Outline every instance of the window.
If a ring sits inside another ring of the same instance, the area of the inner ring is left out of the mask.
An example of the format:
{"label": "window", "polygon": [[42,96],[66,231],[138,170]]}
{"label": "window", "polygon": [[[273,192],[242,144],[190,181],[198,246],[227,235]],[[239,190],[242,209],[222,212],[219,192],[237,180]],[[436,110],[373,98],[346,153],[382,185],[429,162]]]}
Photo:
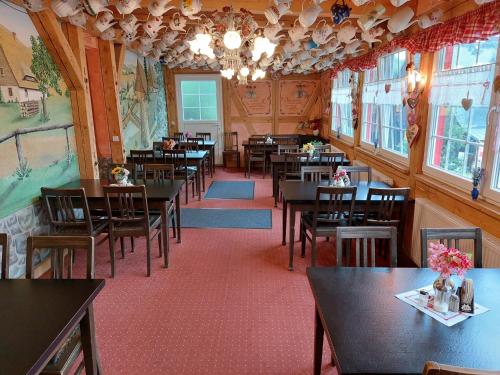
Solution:
{"label": "window", "polygon": [[182,107],[182,115],[184,121],[218,121],[217,98],[217,82],[213,80],[193,81],[195,80],[183,80],[181,83]]}
{"label": "window", "polygon": [[24,89],[25,96],[28,100],[29,97],[29,94],[27,89]]}
{"label": "window", "polygon": [[0,76],[3,77],[4,77],[4,68],[0,68]]}
{"label": "window", "polygon": [[387,151],[389,155],[404,160],[408,158],[408,144],[405,136],[407,125],[406,109],[402,104],[404,84],[406,77],[407,51],[399,51],[380,58],[376,67],[365,71],[364,76],[365,80],[362,93],[362,141],[366,145]]}
{"label": "window", "polygon": [[8,94],[11,98],[13,96],[13,92],[12,88],[9,87],[8,90]]}
{"label": "window", "polygon": [[342,135],[351,138],[354,136],[354,131],[352,122],[352,108],[351,85],[351,79],[352,77],[354,87],[357,87],[357,73],[353,73],[349,70],[345,70],[338,73],[337,77],[333,80],[331,96],[332,106],[332,121],[331,128],[332,132],[336,132],[341,137]]}
{"label": "window", "polygon": [[[498,156],[494,153],[495,142],[489,142],[491,145],[489,155],[485,143],[490,117],[490,105],[492,94],[492,85],[495,73],[499,37],[495,36],[483,41],[446,47],[441,50],[437,57],[437,68],[434,72],[429,100],[430,104],[429,118],[430,128],[426,164],[433,171],[440,171],[467,180],[471,180],[473,168],[483,167],[488,163],[491,167],[491,188],[499,190],[498,163]],[[470,189],[470,183],[462,184],[463,180],[458,182]],[[447,179],[452,182],[456,181]]]}

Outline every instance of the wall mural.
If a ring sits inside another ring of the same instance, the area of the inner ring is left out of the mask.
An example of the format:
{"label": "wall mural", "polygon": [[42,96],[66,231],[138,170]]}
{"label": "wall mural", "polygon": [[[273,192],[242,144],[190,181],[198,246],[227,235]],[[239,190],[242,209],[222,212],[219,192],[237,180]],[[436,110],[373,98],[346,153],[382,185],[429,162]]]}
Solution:
{"label": "wall mural", "polygon": [[298,115],[304,115],[307,108],[307,106],[319,84],[319,81],[307,80],[308,81],[296,80],[284,80],[279,82],[280,95],[279,108],[279,113],[281,116]]}
{"label": "wall mural", "polygon": [[150,60],[137,56],[134,52],[125,52],[125,58],[120,79],[120,98],[124,143],[127,154],[132,149],[148,149],[152,147],[152,142],[159,140],[168,134],[165,90],[163,73],[161,64],[157,63],[153,64]]}
{"label": "wall mural", "polygon": [[1,3],[0,8],[0,154],[2,158],[0,165],[0,218],[7,216],[31,204],[40,194],[40,186],[58,186],[79,177],[79,173],[75,146],[73,124],[69,93],[55,64],[37,33],[24,9]]}

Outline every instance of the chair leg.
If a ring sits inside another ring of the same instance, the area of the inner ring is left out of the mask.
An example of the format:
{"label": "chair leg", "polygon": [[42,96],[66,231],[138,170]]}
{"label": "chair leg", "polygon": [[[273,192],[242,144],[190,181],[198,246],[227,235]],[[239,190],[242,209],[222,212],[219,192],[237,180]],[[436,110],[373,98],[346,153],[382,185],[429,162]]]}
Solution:
{"label": "chair leg", "polygon": [[171,220],[172,224],[173,238],[176,238],[176,228],[175,215],[175,211],[174,213],[173,211]]}
{"label": "chair leg", "polygon": [[121,254],[123,260],[125,257],[125,250],[124,237],[120,237],[120,242]]}
{"label": "chair leg", "polygon": [[[195,195],[195,185],[196,185],[193,179],[192,186],[192,196],[194,199]],[[197,178],[195,174],[195,179]],[[196,173],[198,173],[197,171]]]}
{"label": "chair leg", "polygon": [[132,254],[135,250],[135,239],[134,237],[130,237],[131,247],[131,252]]}
{"label": "chair leg", "polygon": [[316,241],[316,237],[313,233],[312,235],[311,242],[312,246],[311,253],[311,266],[314,267],[316,266],[317,256]]}
{"label": "chair leg", "polygon": [[247,162],[248,165],[247,168],[248,166],[247,171],[247,178],[250,179],[251,163],[251,162],[249,159]]}
{"label": "chair leg", "polygon": [[189,186],[188,179],[186,179],[185,182],[186,188],[185,188],[186,190],[185,203],[187,206],[188,202],[189,188]]}
{"label": "chair leg", "polygon": [[151,240],[150,233],[147,233],[147,276],[150,277],[151,275]]}
{"label": "chair leg", "polygon": [[115,239],[111,232],[109,235],[109,249],[110,253],[111,271],[111,277],[114,278],[115,274],[115,251],[114,247],[115,243]]}
{"label": "chair leg", "polygon": [[[161,258],[163,254],[162,247],[161,230],[158,233],[158,237],[159,257]],[[167,229],[167,233],[168,235],[168,231]]]}
{"label": "chair leg", "polygon": [[266,163],[267,162],[263,161],[262,173],[262,177],[264,180],[266,173]]}
{"label": "chair leg", "polygon": [[307,238],[306,233],[305,227],[301,222],[301,257],[303,258],[305,257],[306,243]]}

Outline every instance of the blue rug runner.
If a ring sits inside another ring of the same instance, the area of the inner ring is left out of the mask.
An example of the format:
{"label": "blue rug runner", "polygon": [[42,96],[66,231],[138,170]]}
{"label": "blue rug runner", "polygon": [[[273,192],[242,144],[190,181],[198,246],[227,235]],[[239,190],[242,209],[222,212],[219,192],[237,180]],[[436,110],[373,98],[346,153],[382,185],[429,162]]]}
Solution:
{"label": "blue rug runner", "polygon": [[272,211],[269,209],[243,209],[195,208],[181,208],[181,227],[186,228],[231,228],[254,229],[272,229]]}
{"label": "blue rug runner", "polygon": [[213,181],[205,195],[205,199],[243,199],[250,200],[254,199],[254,193],[255,181]]}

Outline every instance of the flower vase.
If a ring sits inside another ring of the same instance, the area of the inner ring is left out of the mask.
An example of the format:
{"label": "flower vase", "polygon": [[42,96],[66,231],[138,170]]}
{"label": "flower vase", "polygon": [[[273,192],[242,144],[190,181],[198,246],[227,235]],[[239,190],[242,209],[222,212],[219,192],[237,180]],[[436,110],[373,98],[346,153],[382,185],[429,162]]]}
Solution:
{"label": "flower vase", "polygon": [[124,175],[115,175],[115,180],[117,184],[117,185],[122,186],[128,186],[128,176]]}
{"label": "flower vase", "polygon": [[471,191],[471,196],[473,200],[477,200],[479,195],[479,189],[478,191],[477,186],[473,186],[472,190]]}
{"label": "flower vase", "polygon": [[454,289],[454,284],[450,277],[444,277],[440,274],[433,284],[434,294],[434,298],[433,309],[438,312],[447,313],[449,309],[450,298],[453,293]]}
{"label": "flower vase", "polygon": [[316,129],[312,131],[312,132],[314,136],[318,136],[319,134],[319,129]]}

